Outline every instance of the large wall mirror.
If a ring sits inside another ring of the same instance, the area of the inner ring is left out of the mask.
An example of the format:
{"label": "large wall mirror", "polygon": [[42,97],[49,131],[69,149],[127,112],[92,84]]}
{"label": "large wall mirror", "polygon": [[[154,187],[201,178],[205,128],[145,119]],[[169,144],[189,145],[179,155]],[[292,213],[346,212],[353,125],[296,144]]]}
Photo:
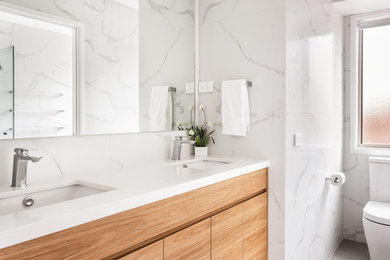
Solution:
{"label": "large wall mirror", "polygon": [[194,94],[186,90],[186,85],[194,82],[195,36],[195,0],[86,0],[82,1],[66,0],[7,0],[0,3],[0,139],[103,134],[128,133],[177,130],[176,124],[179,120],[185,127],[190,125],[194,114]]}

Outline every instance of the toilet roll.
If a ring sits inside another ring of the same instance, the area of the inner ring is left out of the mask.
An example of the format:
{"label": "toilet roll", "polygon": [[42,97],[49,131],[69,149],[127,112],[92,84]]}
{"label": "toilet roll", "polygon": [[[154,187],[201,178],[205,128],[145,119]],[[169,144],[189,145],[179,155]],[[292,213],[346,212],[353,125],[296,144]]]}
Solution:
{"label": "toilet roll", "polygon": [[342,186],[345,182],[346,178],[344,173],[340,172],[336,172],[332,174],[328,179],[332,185],[336,186],[339,187],[337,186]]}

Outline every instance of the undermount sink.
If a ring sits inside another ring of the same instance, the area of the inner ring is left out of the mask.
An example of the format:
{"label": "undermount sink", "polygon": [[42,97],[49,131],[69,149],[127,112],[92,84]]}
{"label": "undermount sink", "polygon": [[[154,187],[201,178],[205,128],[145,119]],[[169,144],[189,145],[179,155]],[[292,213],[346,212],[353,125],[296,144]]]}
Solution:
{"label": "undermount sink", "polygon": [[215,168],[221,166],[230,164],[234,161],[228,160],[230,159],[217,158],[219,157],[211,158],[206,157],[202,158],[198,158],[179,161],[175,161],[170,163],[167,163],[166,166],[170,166],[183,168],[188,169],[202,170],[206,170],[211,168]]}
{"label": "undermount sink", "polygon": [[13,195],[14,194],[1,198],[0,199],[0,215],[4,215],[18,212],[50,205],[58,203],[76,199],[93,195],[109,191],[114,190],[114,188],[94,184],[90,183],[76,183],[58,187],[53,187],[36,191],[26,192],[22,194],[18,193],[21,191],[13,191],[17,194]]}
{"label": "undermount sink", "polygon": [[183,169],[184,168],[197,169],[204,170],[209,168],[216,167],[232,163],[230,162],[224,161],[206,160],[201,160],[203,161],[189,162],[182,164]]}

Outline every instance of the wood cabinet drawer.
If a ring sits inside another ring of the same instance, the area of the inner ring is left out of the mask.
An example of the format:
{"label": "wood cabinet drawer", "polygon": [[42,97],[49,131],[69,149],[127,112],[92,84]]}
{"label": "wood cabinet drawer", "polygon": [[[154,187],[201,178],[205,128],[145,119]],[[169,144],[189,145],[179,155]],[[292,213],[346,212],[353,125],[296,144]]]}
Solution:
{"label": "wood cabinet drawer", "polygon": [[164,260],[205,260],[210,259],[210,242],[211,232],[210,218],[209,218],[199,223],[195,224],[168,237],[164,238]]}
{"label": "wood cabinet drawer", "polygon": [[154,243],[138,250],[130,254],[119,259],[120,260],[163,260],[164,258],[164,246],[163,239],[159,241]]}

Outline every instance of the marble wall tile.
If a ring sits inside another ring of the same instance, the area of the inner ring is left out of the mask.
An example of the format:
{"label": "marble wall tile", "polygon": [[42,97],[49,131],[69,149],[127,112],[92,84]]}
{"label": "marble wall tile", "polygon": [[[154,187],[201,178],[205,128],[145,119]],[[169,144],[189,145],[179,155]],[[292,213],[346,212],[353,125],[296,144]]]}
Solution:
{"label": "marble wall tile", "polygon": [[140,57],[142,58],[140,64],[140,105],[140,131],[150,131],[150,109],[151,91],[154,86],[168,86],[176,88],[176,92],[173,95],[174,122],[173,129],[176,129],[175,123],[181,121],[185,127],[190,127],[190,105],[194,105],[194,94],[185,94],[185,83],[189,83],[194,82],[194,55],[195,48],[194,27],[195,17],[194,10],[195,6],[193,0],[172,1],[168,0],[164,1],[140,1]]}
{"label": "marble wall tile", "polygon": [[344,148],[343,159],[344,171],[346,175],[347,181],[345,184],[344,199],[344,238],[360,242],[366,242],[363,227],[362,219],[363,209],[365,205],[369,200],[369,175],[368,154],[355,153],[351,153],[350,148],[351,147],[350,140],[350,121],[351,117],[350,102],[351,97],[350,92],[350,79],[351,73],[350,61],[351,57],[350,44],[350,17],[348,16],[344,18],[344,75],[345,73],[344,82]]}
{"label": "marble wall tile", "polygon": [[84,123],[82,127],[82,133],[89,134],[117,133],[128,132],[137,132],[139,128],[138,123],[139,98],[138,91],[139,80],[138,75],[138,64],[139,60],[138,53],[138,10],[126,6],[111,0],[107,1],[93,0],[75,1],[41,0],[33,1],[5,0],[7,2],[83,23],[85,27],[85,47],[84,51],[85,57],[85,87],[82,98],[83,108],[81,116]]}
{"label": "marble wall tile", "polygon": [[[209,150],[213,153],[229,155],[267,158],[271,160],[271,165],[269,179],[269,259],[284,259],[284,150],[285,106],[285,18],[284,1],[227,1],[201,0],[200,5],[200,81],[206,81],[210,80],[214,81],[214,93],[200,94],[200,104],[205,105],[208,119],[214,121],[216,126],[215,145],[211,145]],[[235,137],[221,135],[221,81],[226,80],[244,78],[253,82],[253,87],[249,88],[252,125],[247,137]]]}
{"label": "marble wall tile", "polygon": [[[343,76],[342,61],[343,23],[342,16],[332,8],[331,1],[303,0],[287,1],[287,30],[286,105],[286,183],[285,189],[286,201],[285,219],[286,223],[286,252],[285,259],[308,259],[325,260],[330,257],[343,237],[343,188],[336,188],[325,182],[325,177],[334,172],[342,170],[343,114]],[[294,133],[303,133],[303,145],[299,147],[293,147],[293,137]]]}
{"label": "marble wall tile", "polygon": [[14,0],[4,0],[10,3],[41,11],[83,23],[85,27],[85,83],[82,100],[82,134],[100,134],[123,133],[143,131],[150,131],[149,115],[150,103],[150,91],[153,86],[169,85],[177,89],[174,99],[175,116],[174,121],[182,121],[189,124],[189,105],[193,105],[194,95],[185,95],[185,83],[194,81],[194,0],[172,1],[152,1],[143,0],[139,2],[139,9],[135,9],[112,0],[105,1],[97,0],[69,1],[49,0],[26,1]]}
{"label": "marble wall tile", "polygon": [[[57,178],[63,176],[77,176],[81,174],[111,170],[114,171],[119,168],[128,166],[135,163],[156,162],[170,159],[170,150],[173,144],[174,137],[183,134],[182,132],[167,132],[165,133],[154,133],[111,135],[105,135],[70,137],[44,138],[32,139],[2,140],[0,144],[0,185],[7,185],[11,182],[12,170],[13,149],[17,147],[25,147],[31,149],[39,149],[44,157],[39,163],[29,163],[29,182],[37,182],[43,179]],[[191,154],[191,146],[184,146],[183,154]],[[138,174],[135,172],[129,174]]]}

